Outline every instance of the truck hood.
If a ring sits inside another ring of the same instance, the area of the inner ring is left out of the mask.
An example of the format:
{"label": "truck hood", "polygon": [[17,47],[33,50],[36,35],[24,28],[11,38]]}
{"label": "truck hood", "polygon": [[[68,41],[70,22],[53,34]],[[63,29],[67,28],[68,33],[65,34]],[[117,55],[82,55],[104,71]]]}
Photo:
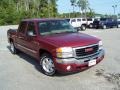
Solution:
{"label": "truck hood", "polygon": [[57,46],[58,47],[78,47],[85,46],[98,43],[98,42],[101,40],[97,38],[86,34],[80,33],[61,33],[63,34],[59,34],[44,36],[43,38],[45,39],[42,39],[52,44]]}

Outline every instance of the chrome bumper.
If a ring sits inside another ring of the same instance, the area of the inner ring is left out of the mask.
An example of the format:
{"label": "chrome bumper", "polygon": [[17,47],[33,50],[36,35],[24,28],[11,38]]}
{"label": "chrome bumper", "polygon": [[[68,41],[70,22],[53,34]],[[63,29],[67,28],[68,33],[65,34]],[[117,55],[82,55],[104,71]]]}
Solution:
{"label": "chrome bumper", "polygon": [[103,57],[105,53],[104,49],[102,49],[97,52],[97,53],[90,55],[82,57],[77,58],[79,57],[75,58],[77,57],[72,58],[62,59],[56,58],[56,62],[58,63],[69,64],[73,63],[78,64],[84,64],[84,63],[94,59],[98,59],[102,57],[102,55]]}

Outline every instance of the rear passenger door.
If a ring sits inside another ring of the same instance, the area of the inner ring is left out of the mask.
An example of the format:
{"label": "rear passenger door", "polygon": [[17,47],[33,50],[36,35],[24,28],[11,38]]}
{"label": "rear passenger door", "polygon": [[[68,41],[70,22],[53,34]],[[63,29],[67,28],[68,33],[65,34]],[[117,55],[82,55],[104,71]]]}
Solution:
{"label": "rear passenger door", "polygon": [[17,48],[24,52],[26,50],[23,48],[25,45],[25,37],[26,37],[25,33],[27,26],[27,22],[26,21],[22,21],[20,24],[19,28],[18,29],[16,40],[16,43],[15,41],[16,45],[15,43],[16,46]]}

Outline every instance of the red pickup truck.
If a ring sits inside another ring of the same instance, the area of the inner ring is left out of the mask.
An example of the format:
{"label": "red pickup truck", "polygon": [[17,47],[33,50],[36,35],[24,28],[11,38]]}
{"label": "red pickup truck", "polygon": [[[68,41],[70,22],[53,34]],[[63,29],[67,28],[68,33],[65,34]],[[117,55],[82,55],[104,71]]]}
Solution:
{"label": "red pickup truck", "polygon": [[10,42],[10,49],[13,54],[15,54],[21,51],[33,57],[38,61],[42,71],[43,71],[43,73],[49,76],[55,75],[56,71],[64,73],[73,72],[77,72],[88,68],[95,65],[101,61],[104,57],[104,51],[101,40],[95,37],[85,34],[77,32],[66,20],[60,19],[24,19],[26,20],[22,20],[17,30],[11,29],[9,29],[7,33],[8,39],[9,44]]}

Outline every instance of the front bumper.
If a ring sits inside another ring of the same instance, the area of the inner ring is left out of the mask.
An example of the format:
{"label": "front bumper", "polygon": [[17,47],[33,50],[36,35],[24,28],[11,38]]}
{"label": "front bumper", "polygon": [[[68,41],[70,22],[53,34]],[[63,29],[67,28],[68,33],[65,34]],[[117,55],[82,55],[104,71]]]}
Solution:
{"label": "front bumper", "polygon": [[89,63],[89,61],[94,60],[96,60],[96,64],[97,64],[101,61],[103,60],[105,53],[103,49],[101,50],[100,50],[98,54],[91,55],[86,57],[80,58],[74,58],[62,59],[54,58],[55,62],[56,60],[55,66],[57,71],[60,72],[65,73],[70,72],[74,72],[81,71],[88,68],[93,67],[88,65]]}

